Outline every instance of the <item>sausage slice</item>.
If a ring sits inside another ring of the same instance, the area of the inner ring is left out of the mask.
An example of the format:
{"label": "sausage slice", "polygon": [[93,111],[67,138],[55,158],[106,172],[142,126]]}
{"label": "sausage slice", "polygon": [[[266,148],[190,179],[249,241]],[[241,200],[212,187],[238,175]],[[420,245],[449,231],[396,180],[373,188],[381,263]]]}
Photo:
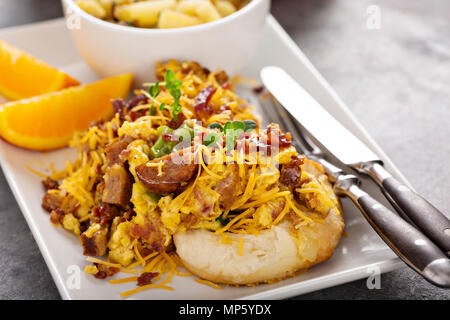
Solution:
{"label": "sausage slice", "polygon": [[117,205],[122,207],[126,207],[131,197],[132,189],[132,179],[128,171],[121,165],[116,164],[110,167],[107,167],[104,177],[104,189],[102,197],[102,201],[106,203]]}
{"label": "sausage slice", "polygon": [[[135,168],[136,173],[138,178],[149,191],[159,194],[165,194],[176,191],[180,184],[188,181],[194,176],[198,169],[198,165],[194,163],[194,156],[186,157],[185,152],[192,152],[192,148],[189,148],[175,152],[165,156],[140,165]],[[151,164],[158,164],[156,163],[163,162],[161,175],[157,166],[151,166]]]}

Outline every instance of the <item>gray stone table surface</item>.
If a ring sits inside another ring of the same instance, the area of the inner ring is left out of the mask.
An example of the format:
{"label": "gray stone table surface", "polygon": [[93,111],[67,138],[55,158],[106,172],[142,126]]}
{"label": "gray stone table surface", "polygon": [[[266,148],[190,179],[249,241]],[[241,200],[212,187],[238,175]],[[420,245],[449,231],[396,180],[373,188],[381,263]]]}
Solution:
{"label": "gray stone table surface", "polygon": [[[369,0],[273,0],[272,13],[351,109],[356,116],[416,189],[438,207],[448,214],[450,205],[450,2],[446,0]],[[3,175],[0,175],[0,299],[59,299],[60,297],[44,261]],[[299,296],[295,299],[450,299],[450,290],[437,289],[406,268],[381,275],[381,289],[368,290],[365,279]],[[0,0],[0,28],[49,19],[61,16],[61,8],[58,0]]]}

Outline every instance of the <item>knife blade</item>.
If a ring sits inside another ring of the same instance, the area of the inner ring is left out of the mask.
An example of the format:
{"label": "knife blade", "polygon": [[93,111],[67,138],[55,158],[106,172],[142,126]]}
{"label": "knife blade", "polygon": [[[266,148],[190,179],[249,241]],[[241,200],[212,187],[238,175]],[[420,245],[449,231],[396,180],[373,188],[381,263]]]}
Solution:
{"label": "knife blade", "polygon": [[284,70],[275,66],[266,66],[261,71],[261,79],[266,87],[279,102],[300,124],[308,132],[326,149],[339,160],[357,171],[368,175],[391,197],[411,220],[437,245],[450,257],[450,220],[442,213],[425,199],[407,186],[394,178],[390,173],[385,170],[379,157],[329,113],[303,88]]}

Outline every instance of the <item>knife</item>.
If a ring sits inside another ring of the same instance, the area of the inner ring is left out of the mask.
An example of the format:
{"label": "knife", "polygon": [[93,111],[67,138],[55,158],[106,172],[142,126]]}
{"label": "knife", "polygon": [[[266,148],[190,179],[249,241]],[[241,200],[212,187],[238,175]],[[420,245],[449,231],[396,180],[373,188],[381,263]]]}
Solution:
{"label": "knife", "polygon": [[[315,159],[322,164],[335,183],[334,188],[339,195],[346,195],[357,205],[371,225],[383,239],[401,259],[430,282],[442,287],[450,287],[450,261],[438,247],[417,229],[395,214],[359,188],[359,179],[355,176],[346,174],[340,169],[323,159]],[[304,128],[341,161],[360,171],[364,163],[376,163],[384,170],[378,157],[351,133],[340,124],[282,69],[277,67],[264,67],[261,72],[261,77],[265,86],[293,117],[299,121]],[[392,177],[388,174],[384,174],[385,178]],[[449,241],[440,241],[447,245]],[[448,226],[444,223],[444,230]]]}
{"label": "knife", "polygon": [[277,67],[265,67],[261,72],[262,80],[268,89],[287,110],[315,138],[331,153],[344,163],[359,172],[369,175],[398,205],[409,218],[437,245],[450,257],[450,220],[436,208],[421,196],[396,179],[384,169],[383,164],[378,156],[333,117],[305,90],[283,70]]}

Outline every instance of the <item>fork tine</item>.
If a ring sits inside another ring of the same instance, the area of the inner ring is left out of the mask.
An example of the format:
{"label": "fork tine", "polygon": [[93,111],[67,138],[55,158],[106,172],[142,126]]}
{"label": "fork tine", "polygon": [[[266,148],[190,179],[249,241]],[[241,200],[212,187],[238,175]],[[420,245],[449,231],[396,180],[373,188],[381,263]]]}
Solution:
{"label": "fork tine", "polygon": [[[311,154],[321,157],[325,155],[324,154],[323,152],[304,131],[299,125],[296,125],[297,131],[298,129],[299,134],[306,145],[308,145],[310,150],[311,150]],[[287,115],[292,122],[296,124],[297,120],[293,118],[293,116],[289,114],[287,114]],[[281,108],[283,107],[279,104],[277,105]]]}
{"label": "fork tine", "polygon": [[[310,144],[304,137],[304,135],[298,125],[296,125],[294,121],[291,117],[281,105],[271,96],[270,96],[265,99],[260,96],[259,100],[262,107],[269,117],[277,120],[281,124],[283,128],[291,133],[293,137],[293,144],[301,153],[305,154],[309,154],[317,152],[315,146]],[[320,154],[320,150],[316,153]]]}

